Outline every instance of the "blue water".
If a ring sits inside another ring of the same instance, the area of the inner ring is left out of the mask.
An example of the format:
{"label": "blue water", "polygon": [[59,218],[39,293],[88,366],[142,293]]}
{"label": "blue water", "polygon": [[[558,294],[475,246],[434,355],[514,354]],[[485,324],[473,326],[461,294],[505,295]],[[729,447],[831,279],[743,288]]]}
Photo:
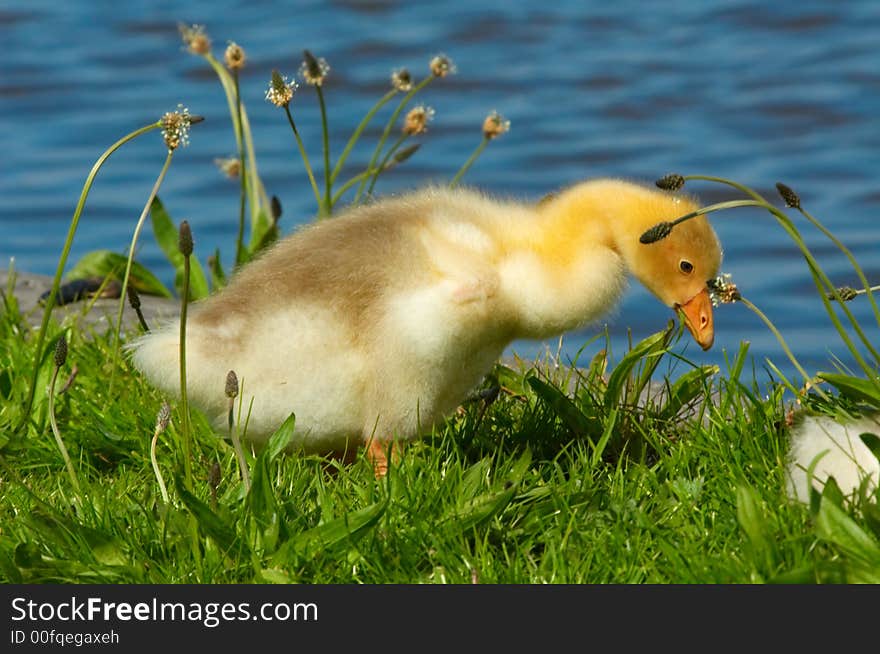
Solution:
{"label": "blue water", "polygon": [[[478,142],[483,116],[495,108],[512,121],[512,132],[490,145],[465,180],[498,194],[535,199],[569,182],[595,176],[616,176],[649,181],[671,171],[727,176],[776,198],[772,184],[781,180],[798,190],[806,206],[851,247],[871,280],[880,284],[878,172],[880,168],[880,4],[874,0],[831,2],[605,2],[577,0],[537,3],[485,0],[440,3],[384,0],[282,3],[191,0],[187,2],[69,2],[40,0],[0,4],[4,62],[0,74],[0,262],[14,256],[18,269],[52,274],[84,179],[97,156],[117,138],[182,103],[207,120],[193,129],[191,145],[177,155],[160,195],[175,219],[191,221],[202,260],[218,245],[228,266],[237,223],[238,187],[218,173],[213,160],[235,152],[223,91],[206,62],[181,50],[177,22],[205,24],[219,56],[229,39],[241,43],[250,57],[242,79],[242,94],[251,117],[262,179],[284,206],[283,231],[311,218],[314,201],[283,113],[262,100],[272,68],[295,74],[304,47],[327,59],[333,70],[326,86],[333,153],[337,154],[360,117],[386,89],[389,71],[405,65],[420,79],[431,56],[443,51],[455,60],[459,74],[431,85],[421,99],[437,111],[418,155],[382,180],[377,189],[382,194],[449,179]],[[713,219],[726,251],[723,268],[778,327],[808,370],[828,369],[833,355],[849,360],[817,297],[808,270],[790,240],[768,215],[745,209]],[[152,133],[115,154],[101,173],[88,201],[70,261],[97,247],[123,251],[165,154],[160,137]],[[729,305],[716,310],[716,348],[705,355],[689,344],[684,354],[702,362],[717,362],[747,339],[759,369],[766,357],[790,371],[775,337],[742,305]],[[672,314],[635,283],[620,308],[607,319],[615,354],[624,350],[628,327],[636,340],[660,329]],[[314,92],[304,88],[295,101],[295,117],[315,164],[320,168],[320,133]],[[849,264],[827,240],[807,229],[808,240],[825,270],[840,284],[858,284]],[[170,284],[172,272],[150,237],[145,239],[138,258]],[[349,162],[352,173],[365,164],[383,121],[377,121]],[[733,197],[720,186],[694,182],[692,188],[705,203]],[[880,340],[865,298],[850,305],[872,339]],[[562,353],[572,355],[597,328],[566,336]],[[526,357],[540,351],[543,344],[517,343],[514,349]]]}

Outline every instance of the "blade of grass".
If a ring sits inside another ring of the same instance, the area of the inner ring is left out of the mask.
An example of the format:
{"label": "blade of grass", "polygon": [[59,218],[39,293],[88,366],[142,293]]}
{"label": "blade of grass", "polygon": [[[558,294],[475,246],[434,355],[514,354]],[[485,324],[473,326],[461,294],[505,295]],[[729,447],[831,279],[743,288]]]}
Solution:
{"label": "blade of grass", "polygon": [[[160,187],[170,166],[175,150],[169,148],[163,165],[150,193],[135,227],[130,245],[123,277],[117,313],[113,343],[112,362],[116,362],[118,357],[123,314],[131,270],[138,239],[144,223]],[[112,391],[116,367],[114,364],[110,378],[108,395],[112,395]]]}
{"label": "blade of grass", "polygon": [[[435,75],[429,75],[416,85],[403,97],[389,119],[365,170],[372,170],[374,169],[384,146],[399,116],[403,110],[409,103],[413,97],[435,79]],[[353,204],[357,204],[361,197],[366,185],[366,180],[362,180],[353,200]]]}
{"label": "blade of grass", "polygon": [[353,132],[342,153],[338,159],[332,173],[330,180],[332,184],[336,179],[355,144],[359,139],[363,131],[368,125],[377,112],[398,93],[397,89],[392,89],[383,96],[367,113]]}
{"label": "blade of grass", "polygon": [[58,263],[50,292],[45,302],[40,328],[37,336],[33,363],[34,367],[22,414],[22,422],[18,429],[23,429],[29,420],[33,404],[39,373],[39,364],[51,314],[57,297],[62,275],[69,255],[73,240],[87,197],[98,172],[109,157],[124,144],[139,136],[162,126],[162,121],[160,120],[138,129],[128,134],[109,147],[97,160],[88,174],[75,209]]}
{"label": "blade of grass", "polygon": [[301,138],[299,134],[288,106],[285,106],[286,115],[295,137],[296,142],[307,173],[308,178],[314,193],[319,213],[322,200],[320,191],[317,185],[311,165]]}
{"label": "blade of grass", "polygon": [[490,142],[490,139],[483,137],[480,143],[465,162],[449,183],[449,187],[454,188],[459,182],[464,175],[470,168]]}

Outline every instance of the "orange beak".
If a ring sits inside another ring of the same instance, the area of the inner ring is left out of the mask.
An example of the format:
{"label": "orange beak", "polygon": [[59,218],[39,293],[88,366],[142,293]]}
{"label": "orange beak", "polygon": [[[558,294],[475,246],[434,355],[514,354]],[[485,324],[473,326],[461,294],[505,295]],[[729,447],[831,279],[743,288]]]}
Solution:
{"label": "orange beak", "polygon": [[712,347],[714,339],[713,311],[708,289],[704,288],[691,299],[681,305],[675,305],[675,309],[680,309],[685,318],[685,324],[694,339],[704,351]]}

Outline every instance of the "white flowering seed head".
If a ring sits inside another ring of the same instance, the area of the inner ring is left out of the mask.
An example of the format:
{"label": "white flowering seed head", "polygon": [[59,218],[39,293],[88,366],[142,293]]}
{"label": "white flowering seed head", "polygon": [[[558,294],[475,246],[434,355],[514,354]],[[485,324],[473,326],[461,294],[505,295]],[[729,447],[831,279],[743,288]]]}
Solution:
{"label": "white flowering seed head", "polygon": [[192,54],[204,56],[210,52],[211,46],[211,42],[205,31],[204,26],[195,24],[191,25],[181,24],[177,25],[185,48]]}
{"label": "white flowering seed head", "polygon": [[309,85],[318,86],[322,86],[330,70],[330,66],[324,58],[316,58],[309,50],[304,50],[304,60],[300,67],[299,72],[304,81]]}
{"label": "white flowering seed head", "polygon": [[432,74],[436,77],[445,77],[449,75],[455,74],[457,70],[455,65],[450,58],[443,54],[439,54],[432,58],[429,63],[429,67]]}
{"label": "white flowering seed head", "polygon": [[177,111],[171,112],[166,112],[161,119],[162,125],[162,136],[169,150],[174,150],[180,146],[187,146],[189,143],[189,131],[194,117],[190,115],[189,110],[181,104],[178,104]]}
{"label": "white flowering seed head", "polygon": [[238,178],[240,174],[240,161],[238,157],[229,157],[225,158],[215,158],[214,163],[223,174],[229,178],[232,179]]}
{"label": "white flowering seed head", "polygon": [[285,107],[289,105],[298,87],[297,82],[288,80],[287,76],[282,76],[277,70],[273,70],[271,81],[265,95],[265,99],[273,104],[277,107]]}
{"label": "white flowering seed head", "polygon": [[709,293],[713,306],[717,306],[721,304],[733,303],[739,301],[742,297],[737,285],[731,281],[731,276],[728,272],[708,281]]}
{"label": "white flowering seed head", "polygon": [[496,138],[508,132],[510,128],[510,121],[506,119],[496,111],[492,111],[485,119],[482,127],[484,138],[491,140]]}
{"label": "white flowering seed head", "polygon": [[391,75],[391,83],[393,88],[401,92],[409,92],[413,87],[413,81],[410,73],[406,68],[393,71]]}
{"label": "white flowering seed head", "polygon": [[410,110],[406,115],[402,132],[409,136],[421,134],[427,131],[427,125],[433,118],[436,112],[430,107],[420,105]]}
{"label": "white flowering seed head", "polygon": [[244,67],[247,58],[244,49],[235,42],[229,42],[229,43],[224,54],[224,63],[230,70],[235,71],[239,70]]}

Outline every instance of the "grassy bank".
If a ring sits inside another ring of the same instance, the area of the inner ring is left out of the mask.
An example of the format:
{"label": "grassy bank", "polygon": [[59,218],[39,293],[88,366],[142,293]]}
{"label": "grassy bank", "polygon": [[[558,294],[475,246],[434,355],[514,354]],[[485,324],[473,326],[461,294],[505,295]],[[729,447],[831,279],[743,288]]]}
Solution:
{"label": "grassy bank", "polygon": [[[54,404],[58,428],[72,459],[81,491],[76,492],[51,433],[46,390],[55,365],[45,356],[33,420],[25,431],[15,429],[24,399],[35,343],[9,296],[0,323],[0,393],[4,398],[0,421],[0,577],[6,582],[221,583],[257,582],[654,583],[860,580],[864,554],[851,528],[868,535],[877,528],[877,505],[855,505],[829,495],[812,508],[789,501],[785,494],[786,406],[783,387],[761,387],[749,371],[748,356],[741,356],[726,370],[697,369],[665,353],[676,345],[676,332],[663,332],[607,370],[602,354],[574,369],[546,361],[498,368],[484,391],[426,439],[409,447],[385,480],[376,480],[365,458],[347,466],[318,458],[277,454],[284,433],[256,457],[247,453],[254,486],[246,493],[232,448],[194,412],[193,487],[184,489],[178,408],[157,440],[156,459],[171,500],[165,503],[149,455],[157,414],[164,400],[122,358],[113,363],[113,335],[83,331],[67,318],[68,356],[60,371],[57,391],[75,368],[79,372]],[[639,389],[655,366],[655,381],[668,381],[666,389],[638,401]],[[52,322],[49,333],[59,337],[64,327]],[[115,378],[111,396],[106,380]]]}

